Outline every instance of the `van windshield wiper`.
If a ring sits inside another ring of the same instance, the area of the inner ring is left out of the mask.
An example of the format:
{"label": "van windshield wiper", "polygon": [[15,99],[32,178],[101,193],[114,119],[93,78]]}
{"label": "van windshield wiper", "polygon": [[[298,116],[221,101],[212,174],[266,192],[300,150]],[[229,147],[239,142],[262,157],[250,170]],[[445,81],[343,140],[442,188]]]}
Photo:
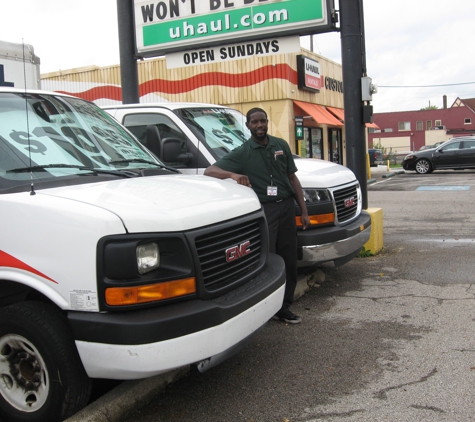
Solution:
{"label": "van windshield wiper", "polygon": [[136,159],[127,159],[110,161],[109,164],[117,164],[138,163],[143,163],[152,165],[171,171],[177,173],[181,173],[177,169],[152,161],[144,159],[138,158],[134,158]]}
{"label": "van windshield wiper", "polygon": [[98,174],[108,174],[127,178],[132,177],[136,177],[139,175],[135,172],[127,171],[129,172],[114,170],[98,169],[96,168],[78,165],[70,164],[48,164],[46,165],[38,165],[29,167],[25,167],[7,170],[6,173],[18,173],[40,171],[45,171],[50,168],[75,168],[81,170],[89,171]]}

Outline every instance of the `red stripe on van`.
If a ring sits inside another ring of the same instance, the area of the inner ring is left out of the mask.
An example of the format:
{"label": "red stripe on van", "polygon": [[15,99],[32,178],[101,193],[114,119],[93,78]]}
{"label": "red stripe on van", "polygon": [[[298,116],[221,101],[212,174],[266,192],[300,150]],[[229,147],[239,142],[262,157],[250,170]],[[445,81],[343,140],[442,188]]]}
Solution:
{"label": "red stripe on van", "polygon": [[0,251],[0,266],[7,267],[15,268],[27,271],[33,273],[49,280],[56,284],[58,284],[56,281],[47,276],[33,268],[23,262],[3,251]]}

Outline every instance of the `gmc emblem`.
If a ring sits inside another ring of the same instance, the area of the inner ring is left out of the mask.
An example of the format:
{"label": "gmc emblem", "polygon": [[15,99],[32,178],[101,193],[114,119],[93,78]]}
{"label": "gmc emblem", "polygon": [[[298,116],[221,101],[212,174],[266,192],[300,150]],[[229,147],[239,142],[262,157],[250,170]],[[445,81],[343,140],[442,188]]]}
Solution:
{"label": "gmc emblem", "polygon": [[355,203],[355,199],[356,198],[352,197],[344,200],[344,204],[345,208],[348,208],[354,205]]}
{"label": "gmc emblem", "polygon": [[245,241],[239,245],[228,248],[225,252],[226,260],[228,262],[232,262],[242,257],[251,253],[250,246],[250,241]]}

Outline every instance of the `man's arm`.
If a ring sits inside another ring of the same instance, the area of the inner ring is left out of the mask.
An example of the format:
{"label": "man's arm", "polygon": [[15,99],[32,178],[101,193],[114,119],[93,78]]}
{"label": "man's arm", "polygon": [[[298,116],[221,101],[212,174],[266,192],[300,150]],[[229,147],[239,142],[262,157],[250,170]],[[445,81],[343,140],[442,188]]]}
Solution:
{"label": "man's arm", "polygon": [[310,226],[310,222],[307,209],[305,203],[304,199],[301,185],[299,180],[295,173],[293,173],[288,176],[291,184],[295,192],[295,198],[301,210],[301,217],[303,228],[304,230]]}
{"label": "man's arm", "polygon": [[224,170],[219,167],[215,165],[211,165],[204,170],[204,175],[221,179],[226,179],[230,178],[234,180],[239,184],[247,186],[252,187],[250,183],[249,178],[245,175],[243,175]]}

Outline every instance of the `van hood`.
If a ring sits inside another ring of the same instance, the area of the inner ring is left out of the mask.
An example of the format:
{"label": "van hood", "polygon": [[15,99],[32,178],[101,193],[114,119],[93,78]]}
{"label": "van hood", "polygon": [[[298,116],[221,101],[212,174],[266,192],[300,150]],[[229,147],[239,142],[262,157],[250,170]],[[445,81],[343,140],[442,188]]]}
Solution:
{"label": "van hood", "polygon": [[187,230],[208,225],[227,220],[259,210],[261,206],[253,190],[247,187],[204,176],[171,175],[164,176],[141,177],[137,178],[61,187],[37,191],[37,194],[48,195],[81,202],[107,210],[116,215],[122,222],[126,230],[131,233],[142,232],[171,232]]}
{"label": "van hood", "polygon": [[295,163],[298,169],[297,176],[303,188],[329,188],[353,182],[356,180],[354,173],[347,167],[331,162],[325,160],[310,158],[296,158]]}

